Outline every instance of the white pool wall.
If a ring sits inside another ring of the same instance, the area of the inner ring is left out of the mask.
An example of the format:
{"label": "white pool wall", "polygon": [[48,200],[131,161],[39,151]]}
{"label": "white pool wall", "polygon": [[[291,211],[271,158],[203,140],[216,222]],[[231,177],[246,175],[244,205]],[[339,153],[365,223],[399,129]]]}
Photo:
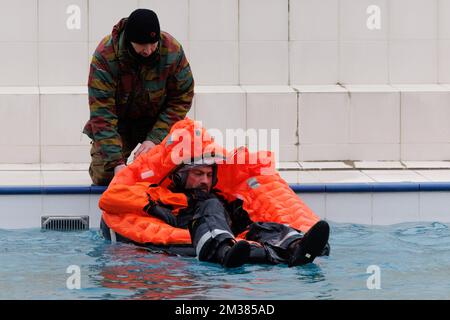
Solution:
{"label": "white pool wall", "polygon": [[1,163],[61,163],[89,161],[89,139],[80,132],[89,116],[86,86],[91,55],[100,40],[111,31],[113,25],[137,7],[152,8],[159,14],[162,29],[171,33],[182,43],[192,67],[196,85],[194,106],[188,115],[203,122],[206,127],[222,129],[280,129],[279,160],[284,161],[380,160],[450,160],[450,109],[450,5],[444,0],[288,0],[22,0],[18,1],[6,0],[0,3],[0,59],[2,66],[0,77],[0,134]]}

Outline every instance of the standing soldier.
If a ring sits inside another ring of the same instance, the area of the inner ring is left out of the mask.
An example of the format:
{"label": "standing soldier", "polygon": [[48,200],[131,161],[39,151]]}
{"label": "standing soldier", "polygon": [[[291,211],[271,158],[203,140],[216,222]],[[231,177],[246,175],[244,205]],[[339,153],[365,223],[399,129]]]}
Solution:
{"label": "standing soldier", "polygon": [[168,33],[160,30],[158,17],[153,11],[146,9],[137,9],[127,18],[121,19],[113,28],[112,33],[104,38],[97,47],[92,58],[88,83],[90,111],[90,119],[85,126],[84,131],[92,140],[90,172],[93,183],[97,185],[108,185],[114,175],[126,166],[127,159],[136,146],[142,143],[134,155],[135,159],[140,153],[145,153],[163,140],[174,123],[184,118],[191,107],[194,91],[194,82],[190,67],[180,43]]}

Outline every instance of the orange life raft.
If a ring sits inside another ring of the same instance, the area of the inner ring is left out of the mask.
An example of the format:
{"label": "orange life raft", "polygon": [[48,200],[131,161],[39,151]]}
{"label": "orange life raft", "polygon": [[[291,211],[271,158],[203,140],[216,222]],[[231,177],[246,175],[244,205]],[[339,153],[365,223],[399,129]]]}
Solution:
{"label": "orange life raft", "polygon": [[276,222],[288,225],[305,233],[318,221],[319,217],[295,194],[275,170],[273,154],[269,152],[250,153],[245,147],[228,152],[214,141],[204,128],[200,127],[198,122],[186,118],[174,124],[169,134],[162,142],[147,153],[142,155],[116,175],[107,189],[100,198],[99,205],[103,212],[102,217],[107,226],[120,235],[137,243],[161,246],[191,245],[191,239],[187,229],[173,227],[154,217],[148,215],[143,209],[147,205],[150,198],[172,206],[175,214],[187,206],[187,199],[184,194],[171,192],[168,188],[170,184],[170,174],[177,169],[181,159],[188,161],[194,158],[213,156],[217,159],[226,159],[218,163],[217,176],[218,182],[215,188],[226,201],[243,200],[243,207],[248,213],[251,220],[255,222]]}

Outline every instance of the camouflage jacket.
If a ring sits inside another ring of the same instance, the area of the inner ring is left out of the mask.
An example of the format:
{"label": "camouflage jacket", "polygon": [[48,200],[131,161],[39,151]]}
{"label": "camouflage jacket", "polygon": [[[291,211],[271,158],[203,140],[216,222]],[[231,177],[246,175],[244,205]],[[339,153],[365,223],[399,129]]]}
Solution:
{"label": "camouflage jacket", "polygon": [[91,61],[88,85],[90,112],[90,119],[84,127],[83,133],[87,134],[100,149],[106,170],[111,170],[116,166],[125,162],[122,153],[122,139],[118,130],[118,123],[145,123],[149,129],[146,139],[158,144],[163,140],[174,123],[184,118],[191,106],[194,93],[194,82],[190,67],[180,43],[166,32],[161,32],[161,37],[154,61],[150,64],[141,63],[131,55],[125,43],[124,34],[124,27],[128,18],[123,18],[114,27],[112,33],[104,38],[95,50]]}

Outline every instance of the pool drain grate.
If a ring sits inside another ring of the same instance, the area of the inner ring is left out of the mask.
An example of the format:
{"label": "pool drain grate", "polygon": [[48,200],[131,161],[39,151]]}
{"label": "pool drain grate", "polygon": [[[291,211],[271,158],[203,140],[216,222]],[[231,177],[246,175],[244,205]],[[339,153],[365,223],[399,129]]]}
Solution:
{"label": "pool drain grate", "polygon": [[89,216],[41,216],[41,229],[45,230],[64,231],[70,231],[89,230]]}

